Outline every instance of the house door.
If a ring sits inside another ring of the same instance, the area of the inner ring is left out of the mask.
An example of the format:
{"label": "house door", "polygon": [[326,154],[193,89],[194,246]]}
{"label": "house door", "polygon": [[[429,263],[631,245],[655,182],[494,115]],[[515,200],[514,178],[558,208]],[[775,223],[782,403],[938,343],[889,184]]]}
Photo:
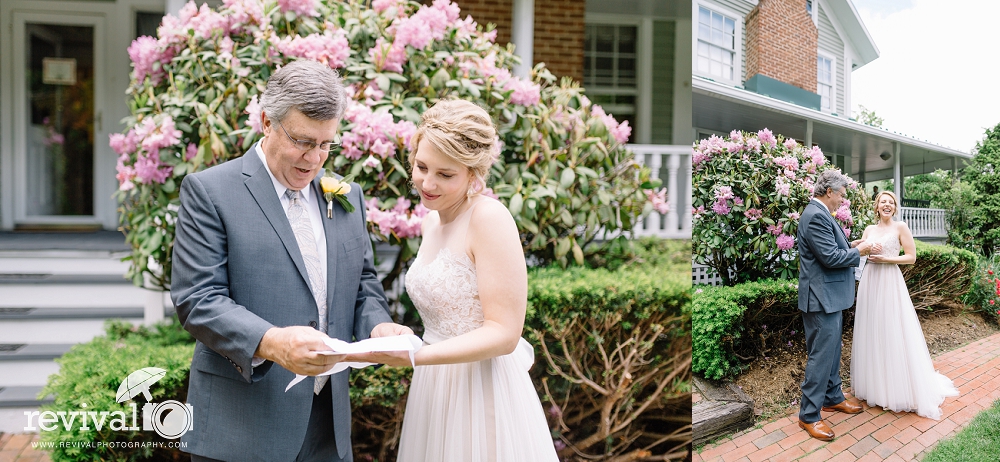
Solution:
{"label": "house door", "polygon": [[107,142],[106,134],[101,140],[101,101],[103,70],[103,15],[65,15],[14,11],[12,24],[13,66],[13,115],[12,119],[14,183],[13,198],[15,229],[96,229],[101,226],[95,208],[99,200],[95,193],[95,143]]}

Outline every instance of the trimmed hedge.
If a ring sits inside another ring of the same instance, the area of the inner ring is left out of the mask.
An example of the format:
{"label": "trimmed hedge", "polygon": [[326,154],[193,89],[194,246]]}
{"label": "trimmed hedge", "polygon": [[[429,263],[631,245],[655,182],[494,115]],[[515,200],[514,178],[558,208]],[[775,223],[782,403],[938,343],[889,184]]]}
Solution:
{"label": "trimmed hedge", "polygon": [[[536,363],[531,372],[549,417],[557,447],[568,461],[576,449],[599,461],[621,454],[687,454],[691,423],[677,423],[678,416],[690,418],[690,257],[688,241],[662,243],[642,241],[616,270],[577,268],[566,270],[554,268],[534,269],[529,272],[529,306],[524,335],[535,347]],[[152,366],[164,368],[167,375],[150,389],[156,402],[172,399],[184,402],[194,340],[175,322],[150,329],[111,321],[106,336],[78,345],[60,359],[61,371],[51,377],[43,392],[56,394],[56,402],[44,408],[55,411],[80,409],[80,402],[88,402],[88,409],[132,411],[114,400],[121,381],[134,370]],[[350,398],[354,409],[353,435],[356,461],[394,460],[411,372],[411,368],[366,368],[352,373]],[[175,449],[56,447],[52,455],[54,461],[139,460],[186,460],[186,456]],[[75,441],[81,443],[163,441],[153,432],[116,432],[106,429],[101,432],[42,431],[43,441]],[[587,380],[613,391],[601,402],[609,407],[596,408],[593,403],[594,389],[586,387]],[[642,435],[651,428],[663,440],[656,444]],[[603,359],[599,351],[611,352],[620,347],[619,352]],[[665,259],[658,252],[670,248]],[[607,414],[610,425],[601,424]],[[585,381],[573,374],[578,369]]]}
{"label": "trimmed hedge", "polygon": [[[802,332],[802,324],[797,305],[797,280],[776,280],[772,279],[726,287],[699,286],[692,301],[693,371],[707,378],[716,380],[734,376],[740,373],[748,362],[774,348],[779,348],[788,341],[791,331]],[[917,257],[915,265],[903,265],[902,272],[916,309],[928,309],[947,301],[957,301],[972,289],[978,266],[978,256],[968,251],[949,246],[925,244],[917,241]]]}

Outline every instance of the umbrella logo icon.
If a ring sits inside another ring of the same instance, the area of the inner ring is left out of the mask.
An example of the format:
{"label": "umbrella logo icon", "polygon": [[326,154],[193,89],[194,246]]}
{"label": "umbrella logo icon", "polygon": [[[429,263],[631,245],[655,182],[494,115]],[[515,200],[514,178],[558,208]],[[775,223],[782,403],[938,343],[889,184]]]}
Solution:
{"label": "umbrella logo icon", "polygon": [[147,402],[152,402],[152,397],[149,391],[149,387],[156,383],[166,375],[166,370],[155,367],[146,367],[133,372],[123,381],[118,389],[116,398],[119,403],[132,398],[141,393],[145,396]]}
{"label": "umbrella logo icon", "polygon": [[149,388],[163,378],[167,374],[165,369],[154,367],[147,367],[135,371],[128,375],[118,388],[116,399],[120,403],[142,394],[147,402],[142,409],[144,431],[153,430],[162,437],[166,439],[177,439],[193,428],[193,408],[188,404],[173,400],[168,400],[161,403],[153,403]]}

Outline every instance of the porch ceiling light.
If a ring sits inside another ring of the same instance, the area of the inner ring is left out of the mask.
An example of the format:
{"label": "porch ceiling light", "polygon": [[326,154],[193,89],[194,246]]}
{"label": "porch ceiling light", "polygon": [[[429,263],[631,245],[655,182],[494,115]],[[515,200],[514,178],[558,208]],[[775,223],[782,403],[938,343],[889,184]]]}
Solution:
{"label": "porch ceiling light", "polygon": [[891,157],[891,154],[887,151],[882,152],[879,157],[884,161],[888,161]]}

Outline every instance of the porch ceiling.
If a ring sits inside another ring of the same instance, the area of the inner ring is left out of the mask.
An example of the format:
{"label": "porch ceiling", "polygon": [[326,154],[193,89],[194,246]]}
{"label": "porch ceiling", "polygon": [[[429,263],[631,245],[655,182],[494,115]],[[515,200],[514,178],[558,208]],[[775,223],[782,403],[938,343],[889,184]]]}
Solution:
{"label": "porch ceiling", "polygon": [[[734,129],[754,132],[767,127],[775,133],[801,140],[805,139],[808,119],[813,121],[812,141],[826,153],[844,155],[850,158],[850,175],[858,178],[863,171],[866,182],[893,177],[895,143],[899,144],[902,174],[906,176],[932,172],[937,169],[951,169],[956,158],[960,169],[971,154],[927,142],[799,106],[745,90],[699,78],[693,78],[693,123],[696,128],[726,133]],[[886,161],[879,156],[884,153],[890,156]]]}

